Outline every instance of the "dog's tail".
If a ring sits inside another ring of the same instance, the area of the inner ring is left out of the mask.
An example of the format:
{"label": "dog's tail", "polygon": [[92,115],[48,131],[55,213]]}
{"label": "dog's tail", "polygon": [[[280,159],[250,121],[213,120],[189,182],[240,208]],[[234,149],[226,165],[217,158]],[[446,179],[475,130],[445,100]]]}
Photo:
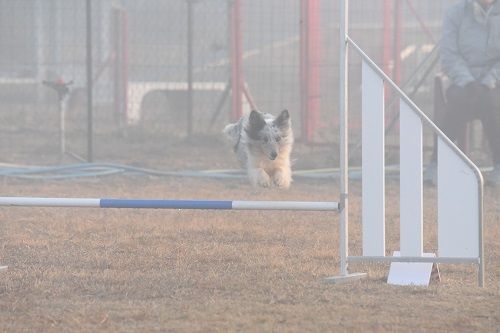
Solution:
{"label": "dog's tail", "polygon": [[235,123],[233,124],[229,124],[224,127],[223,132],[232,145],[236,145],[238,142],[240,138],[241,130],[239,123]]}

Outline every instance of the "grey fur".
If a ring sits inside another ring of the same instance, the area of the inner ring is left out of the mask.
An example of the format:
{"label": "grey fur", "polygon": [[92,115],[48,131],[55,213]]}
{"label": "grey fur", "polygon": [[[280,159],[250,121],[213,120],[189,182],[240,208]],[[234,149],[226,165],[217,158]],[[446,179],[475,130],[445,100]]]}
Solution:
{"label": "grey fur", "polygon": [[284,109],[277,118],[270,114],[257,111],[253,111],[248,115],[241,118],[235,123],[227,125],[224,129],[224,133],[231,143],[239,161],[242,167],[247,169],[252,184],[266,187],[274,184],[279,187],[289,187],[291,182],[290,155],[294,141],[290,118],[288,111]]}

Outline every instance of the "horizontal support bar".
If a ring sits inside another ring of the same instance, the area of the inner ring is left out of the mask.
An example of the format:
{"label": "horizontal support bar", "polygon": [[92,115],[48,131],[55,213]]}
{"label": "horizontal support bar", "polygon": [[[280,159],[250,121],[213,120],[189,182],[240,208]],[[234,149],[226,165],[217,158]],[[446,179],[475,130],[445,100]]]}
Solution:
{"label": "horizontal support bar", "polygon": [[100,199],[74,198],[51,198],[29,197],[0,197],[0,206],[18,206],[41,207],[100,207]]}
{"label": "horizontal support bar", "polygon": [[405,262],[412,263],[416,262],[427,263],[432,263],[455,264],[461,264],[465,263],[478,264],[480,263],[480,258],[470,258],[448,257],[407,257],[385,256],[349,256],[347,258],[348,262]]}
{"label": "horizontal support bar", "polygon": [[25,197],[0,197],[0,206],[16,206],[21,207],[25,206],[34,207],[83,207],[106,208],[131,208],[154,209],[203,209],[226,210],[284,210],[307,211],[339,211],[338,202],[314,202],[292,201],[238,201],[216,200],[183,200],[129,199],[100,199],[78,198],[47,198]]}

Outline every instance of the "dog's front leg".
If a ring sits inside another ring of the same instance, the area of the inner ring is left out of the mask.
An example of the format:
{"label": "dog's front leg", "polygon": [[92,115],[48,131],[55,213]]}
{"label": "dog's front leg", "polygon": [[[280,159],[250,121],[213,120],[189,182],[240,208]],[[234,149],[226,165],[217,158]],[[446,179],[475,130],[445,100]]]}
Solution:
{"label": "dog's front leg", "polygon": [[288,189],[290,187],[292,180],[290,167],[284,166],[285,167],[278,168],[274,171],[272,179],[274,183],[277,187]]}
{"label": "dog's front leg", "polygon": [[271,180],[268,174],[261,168],[251,168],[248,170],[248,174],[251,184],[255,187],[259,186],[264,187],[269,187],[271,184]]}
{"label": "dog's front leg", "polygon": [[287,189],[290,187],[292,180],[292,175],[290,163],[289,158],[285,153],[280,158],[273,163],[272,180],[274,184],[278,187]]}

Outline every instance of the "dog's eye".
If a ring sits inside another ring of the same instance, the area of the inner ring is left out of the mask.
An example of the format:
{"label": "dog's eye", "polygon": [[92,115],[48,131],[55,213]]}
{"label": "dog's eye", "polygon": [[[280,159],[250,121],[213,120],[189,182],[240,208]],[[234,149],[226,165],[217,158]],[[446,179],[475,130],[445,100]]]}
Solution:
{"label": "dog's eye", "polygon": [[281,141],[281,137],[276,137],[276,142],[280,142]]}
{"label": "dog's eye", "polygon": [[264,143],[266,143],[270,140],[266,137],[264,138],[263,139]]}

